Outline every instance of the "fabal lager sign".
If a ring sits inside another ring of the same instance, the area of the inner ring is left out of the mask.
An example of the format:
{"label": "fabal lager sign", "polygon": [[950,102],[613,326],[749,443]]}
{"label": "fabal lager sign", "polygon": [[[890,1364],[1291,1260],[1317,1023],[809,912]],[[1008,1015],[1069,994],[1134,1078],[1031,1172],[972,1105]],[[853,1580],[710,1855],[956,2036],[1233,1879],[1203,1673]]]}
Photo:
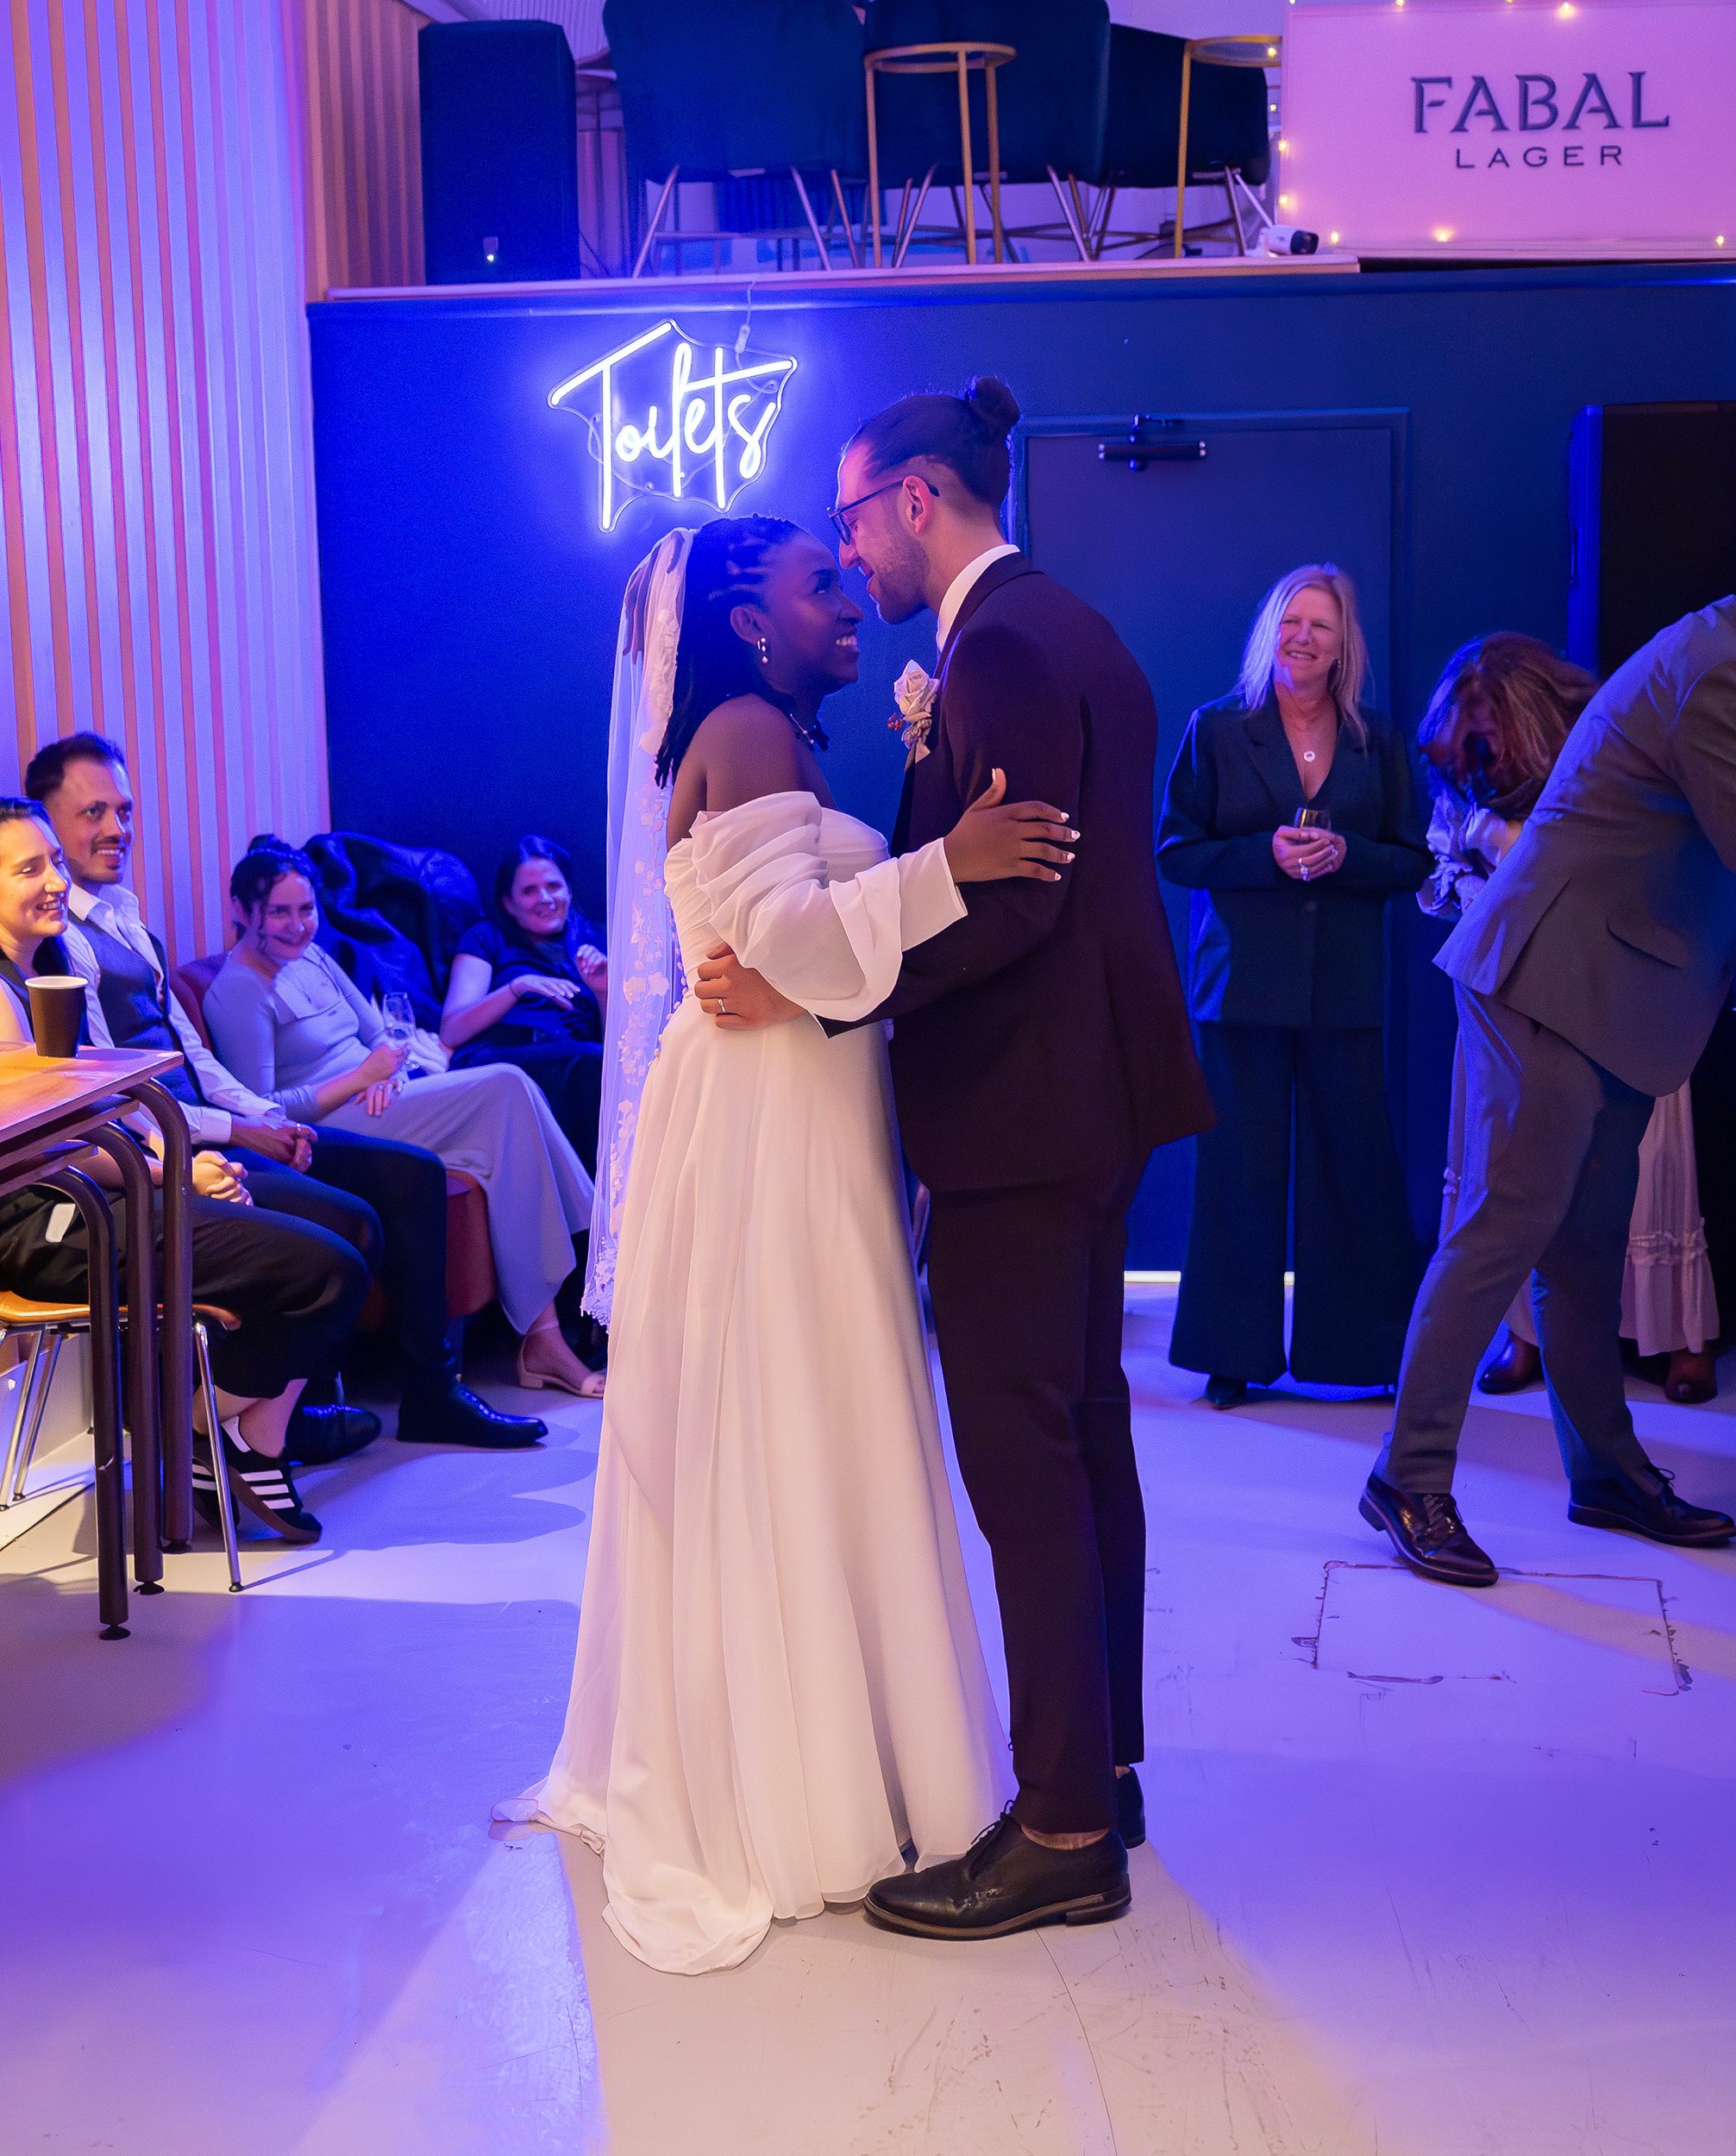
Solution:
{"label": "fabal lager sign", "polygon": [[1736,251],[1736,129],[1729,113],[1736,80],[1736,4],[1714,0],[1378,0],[1372,5],[1299,3],[1286,11],[1279,219],[1319,231],[1324,246],[1372,252],[1709,255]]}
{"label": "fabal lager sign", "polygon": [[548,394],[549,406],[575,415],[585,423],[598,469],[597,518],[607,531],[629,502],[649,494],[728,510],[740,490],[761,474],[785,386],[797,368],[794,358],[755,354],[740,337],[733,348],[688,336],[670,319],[623,341],[556,385]]}

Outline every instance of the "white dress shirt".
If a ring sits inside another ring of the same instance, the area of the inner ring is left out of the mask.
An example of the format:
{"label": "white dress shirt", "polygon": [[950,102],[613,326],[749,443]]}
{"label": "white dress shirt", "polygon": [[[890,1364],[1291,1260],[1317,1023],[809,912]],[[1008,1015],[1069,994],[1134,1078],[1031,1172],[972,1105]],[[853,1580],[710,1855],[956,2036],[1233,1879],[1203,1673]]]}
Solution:
{"label": "white dress shirt", "polygon": [[1005,542],[980,553],[952,580],[937,612],[937,646],[943,650],[962,603],[980,577],[992,563],[1020,551],[1016,545]]}
{"label": "white dress shirt", "polygon": [[91,892],[74,883],[69,893],[70,922],[61,939],[72,965],[87,981],[86,1017],[91,1044],[103,1048],[115,1045],[99,1001],[101,969],[96,950],[78,925],[86,921],[146,958],[164,989],[175,1037],[209,1105],[184,1104],[184,1113],[195,1146],[223,1146],[231,1141],[235,1118],[275,1125],[286,1119],[283,1109],[241,1085],[210,1052],[172,987],[164,983],[161,962],[133,892],[120,884]]}

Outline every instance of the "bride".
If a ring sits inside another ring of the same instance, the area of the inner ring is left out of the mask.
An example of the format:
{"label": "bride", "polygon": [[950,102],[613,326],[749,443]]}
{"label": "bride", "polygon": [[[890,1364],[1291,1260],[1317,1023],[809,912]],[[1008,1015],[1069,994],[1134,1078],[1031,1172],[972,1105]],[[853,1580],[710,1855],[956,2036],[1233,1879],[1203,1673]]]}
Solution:
{"label": "bride", "polygon": [[589,1305],[611,1322],[611,1366],[573,1688],[563,1739],[533,1812],[602,1851],[609,1926],[632,1953],[660,1970],[699,1973],[744,1960],[773,1922],[858,1900],[913,1846],[924,1860],[962,1852],[1012,1787],[963,1575],[917,1301],[881,1026],[829,1037],[806,1020],[749,1033],[719,1029],[677,985],[670,912],[686,975],[721,940],[818,1018],[859,1020],[886,999],[904,952],[963,915],[959,883],[1052,874],[1065,819],[1043,805],[976,803],[946,840],[893,862],[881,834],[836,809],[818,761],[823,698],[856,677],[859,619],[830,550],[789,523],[752,517],[671,535],[635,574],[623,616],[611,743],[611,1048]]}

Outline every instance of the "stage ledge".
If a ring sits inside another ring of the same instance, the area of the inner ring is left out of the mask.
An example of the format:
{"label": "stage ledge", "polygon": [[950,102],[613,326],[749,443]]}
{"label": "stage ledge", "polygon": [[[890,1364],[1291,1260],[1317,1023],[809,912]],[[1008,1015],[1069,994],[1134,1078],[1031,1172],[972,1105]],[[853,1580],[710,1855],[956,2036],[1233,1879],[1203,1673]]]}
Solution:
{"label": "stage ledge", "polygon": [[1324,252],[1313,257],[1215,257],[1115,264],[1061,261],[998,265],[950,264],[898,270],[869,268],[711,274],[655,278],[591,278],[571,280],[329,289],[325,296],[329,302],[564,295],[665,298],[686,294],[697,297],[754,291],[760,293],[814,292],[1016,290],[1034,285],[1146,285],[1219,278],[1290,278],[1356,275],[1360,266],[1357,256]]}

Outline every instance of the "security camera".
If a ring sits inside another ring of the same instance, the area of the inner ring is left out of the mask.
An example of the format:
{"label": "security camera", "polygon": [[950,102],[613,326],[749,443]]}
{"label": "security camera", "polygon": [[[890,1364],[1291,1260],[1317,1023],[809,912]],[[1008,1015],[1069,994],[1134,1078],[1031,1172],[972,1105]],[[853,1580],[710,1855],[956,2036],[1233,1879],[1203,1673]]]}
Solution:
{"label": "security camera", "polygon": [[1258,243],[1264,253],[1277,256],[1311,255],[1319,249],[1319,235],[1314,231],[1282,224],[1268,224],[1261,232]]}

